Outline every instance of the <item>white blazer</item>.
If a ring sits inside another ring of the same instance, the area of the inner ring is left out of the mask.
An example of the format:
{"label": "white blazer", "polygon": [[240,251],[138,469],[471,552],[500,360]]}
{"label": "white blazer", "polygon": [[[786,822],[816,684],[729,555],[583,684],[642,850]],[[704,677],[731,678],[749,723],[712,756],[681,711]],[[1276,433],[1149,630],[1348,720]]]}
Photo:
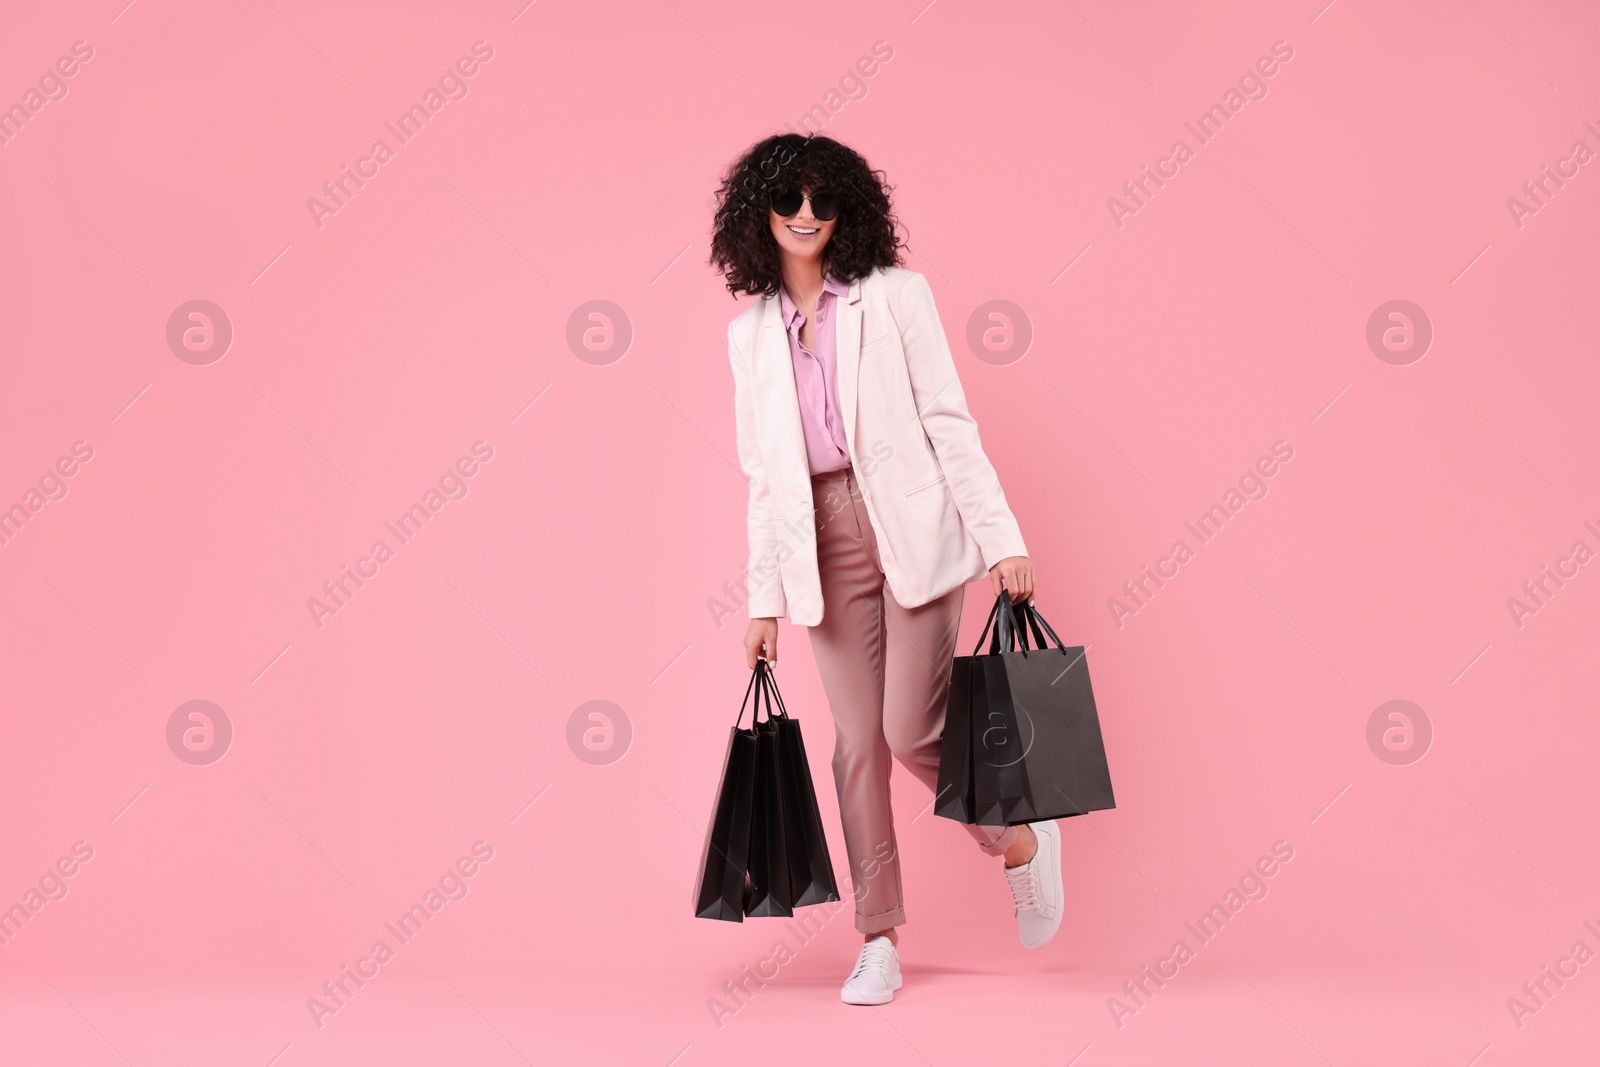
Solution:
{"label": "white blazer", "polygon": [[[926,278],[901,268],[881,268],[850,285],[848,297],[836,302],[838,394],[849,453],[876,538],[889,591],[902,607],[917,607],[982,576],[1000,559],[1028,554],[995,472],[981,445]],[[776,296],[760,298],[730,323],[727,340],[735,384],[737,450],[749,484],[749,617],[789,617],[796,625],[815,626],[824,616],[815,542],[816,513],[787,333]]]}

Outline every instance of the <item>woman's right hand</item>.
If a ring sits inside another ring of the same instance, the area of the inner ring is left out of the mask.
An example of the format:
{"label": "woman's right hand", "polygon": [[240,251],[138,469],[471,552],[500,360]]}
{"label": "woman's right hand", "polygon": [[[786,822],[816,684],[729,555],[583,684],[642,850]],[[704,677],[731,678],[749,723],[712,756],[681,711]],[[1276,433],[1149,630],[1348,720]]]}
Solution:
{"label": "woman's right hand", "polygon": [[770,666],[775,666],[777,657],[776,648],[778,629],[776,618],[752,618],[749,623],[744,641],[747,658],[747,668],[754,671],[758,658],[765,658]]}

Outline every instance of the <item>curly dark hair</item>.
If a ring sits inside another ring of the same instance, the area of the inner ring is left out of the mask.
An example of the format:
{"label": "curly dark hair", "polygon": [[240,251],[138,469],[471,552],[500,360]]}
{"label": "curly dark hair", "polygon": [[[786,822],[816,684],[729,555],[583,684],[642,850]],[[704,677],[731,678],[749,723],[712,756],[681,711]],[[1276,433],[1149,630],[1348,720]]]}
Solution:
{"label": "curly dark hair", "polygon": [[710,261],[724,276],[730,294],[776,295],[780,286],[779,248],[769,226],[770,196],[802,189],[827,189],[843,196],[843,207],[832,236],[823,252],[823,269],[842,282],[850,283],[881,267],[901,265],[903,240],[883,172],[872,170],[860,154],[831,138],[790,133],[771,136],[752,145],[724,174],[717,196]]}

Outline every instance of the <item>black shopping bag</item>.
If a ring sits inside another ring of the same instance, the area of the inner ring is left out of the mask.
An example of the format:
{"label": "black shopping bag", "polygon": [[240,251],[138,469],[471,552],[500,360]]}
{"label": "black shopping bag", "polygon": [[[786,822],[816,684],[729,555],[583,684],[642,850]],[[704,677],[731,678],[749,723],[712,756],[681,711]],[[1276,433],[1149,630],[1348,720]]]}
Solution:
{"label": "black shopping bag", "polygon": [[793,916],[785,808],[780,769],[778,727],[773,718],[770,694],[765,693],[766,674],[763,660],[758,662],[756,684],[758,705],[763,695],[768,699],[767,721],[754,724],[756,739],[754,810],[751,824],[749,873],[744,904],[746,916]]}
{"label": "black shopping bag", "polygon": [[[1031,604],[1011,606],[1005,593],[999,597],[972,656],[954,659],[942,748],[936,814],[962,822],[986,825],[1012,825],[1076,815],[1116,806],[1084,647],[1067,647]],[[993,625],[989,655],[978,654]],[[1031,627],[1037,648],[1029,649],[1028,631]],[[1050,648],[1044,634],[1056,641]]]}
{"label": "black shopping bag", "polygon": [[[937,815],[965,823],[973,822],[975,803],[971,770],[971,691],[974,673],[981,673],[981,661],[974,657],[955,657],[952,665],[951,678],[947,694],[947,707],[942,739],[940,766],[935,811]],[[992,611],[986,632],[994,616]]]}
{"label": "black shopping bag", "polygon": [[778,767],[791,890],[791,903],[795,908],[840,899],[799,722],[788,716],[774,677],[769,673],[766,680],[770,695],[777,703],[777,714],[768,718],[777,726]]}
{"label": "black shopping bag", "polygon": [[754,792],[758,742],[755,728],[741,729],[739,725],[757,678],[754,674],[730,736],[715,807],[706,835],[700,866],[701,874],[696,893],[696,917],[738,922],[743,920],[755,802]]}

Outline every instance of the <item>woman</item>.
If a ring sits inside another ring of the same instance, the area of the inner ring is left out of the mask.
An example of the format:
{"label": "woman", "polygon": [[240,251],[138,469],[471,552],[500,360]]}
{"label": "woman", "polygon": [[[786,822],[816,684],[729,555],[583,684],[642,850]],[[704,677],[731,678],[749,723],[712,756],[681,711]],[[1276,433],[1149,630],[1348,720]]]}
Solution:
{"label": "woman", "polygon": [[[966,583],[988,574],[994,592],[1021,603],[1034,595],[1035,573],[992,466],[982,450],[925,277],[900,267],[902,245],[885,182],[855,151],[827,137],[784,134],[756,143],[728,170],[719,192],[711,258],[732,293],[762,297],[729,324],[729,355],[735,382],[737,448],[750,484],[747,665],[777,661],[778,617],[806,626],[836,726],[834,770],[863,949],[840,994],[847,1004],[883,1004],[901,987],[896,928],[906,920],[890,801],[891,756],[935,790],[947,689]],[[967,826],[985,854],[1004,857],[1023,945],[1038,949],[1053,937],[1063,913],[1059,831],[1052,821],[1017,827]]]}

